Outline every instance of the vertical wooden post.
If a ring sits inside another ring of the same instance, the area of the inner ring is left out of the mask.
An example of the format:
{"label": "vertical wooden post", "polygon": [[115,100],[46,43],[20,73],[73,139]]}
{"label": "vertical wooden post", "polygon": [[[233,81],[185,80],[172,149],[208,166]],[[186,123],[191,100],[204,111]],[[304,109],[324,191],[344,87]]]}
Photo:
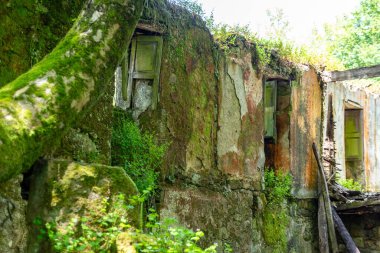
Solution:
{"label": "vertical wooden post", "polygon": [[322,192],[322,188],[321,186],[322,182],[319,173],[318,174],[318,221],[319,241],[319,245],[320,253],[329,253],[329,245],[327,224],[325,206],[323,196],[321,190]]}

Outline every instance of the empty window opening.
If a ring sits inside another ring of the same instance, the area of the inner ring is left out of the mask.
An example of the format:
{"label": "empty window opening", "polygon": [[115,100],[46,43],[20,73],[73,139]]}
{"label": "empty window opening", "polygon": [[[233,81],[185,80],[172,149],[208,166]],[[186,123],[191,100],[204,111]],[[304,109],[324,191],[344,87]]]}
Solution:
{"label": "empty window opening", "polygon": [[277,168],[288,169],[290,165],[289,134],[291,105],[290,102],[291,92],[290,83],[288,80],[274,79],[265,80],[264,91],[264,131],[265,129],[264,138],[264,149],[266,158],[265,167],[270,168]]}

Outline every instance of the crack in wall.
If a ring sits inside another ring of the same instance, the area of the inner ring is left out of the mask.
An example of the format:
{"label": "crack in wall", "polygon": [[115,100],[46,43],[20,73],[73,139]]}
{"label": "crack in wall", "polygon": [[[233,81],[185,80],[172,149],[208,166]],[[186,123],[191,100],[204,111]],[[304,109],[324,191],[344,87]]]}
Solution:
{"label": "crack in wall", "polygon": [[244,103],[245,101],[245,92],[244,85],[242,85],[242,89],[240,93],[237,84],[234,79],[229,72],[229,66],[227,63],[227,69],[226,73],[228,77],[229,77],[234,88],[236,98],[237,98],[239,104],[240,112],[240,118],[242,118],[248,111],[246,103]]}

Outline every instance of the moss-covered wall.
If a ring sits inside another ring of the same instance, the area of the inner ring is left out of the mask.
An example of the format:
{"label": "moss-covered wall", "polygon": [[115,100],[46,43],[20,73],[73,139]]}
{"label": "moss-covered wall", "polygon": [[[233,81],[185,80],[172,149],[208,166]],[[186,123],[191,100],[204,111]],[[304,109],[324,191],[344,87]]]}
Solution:
{"label": "moss-covered wall", "polygon": [[[284,169],[293,173],[296,190],[309,192],[314,190],[312,183],[314,166],[307,152],[311,149],[311,141],[319,141],[318,122],[321,112],[318,102],[321,98],[319,83],[314,70],[305,71],[273,56],[268,67],[261,70],[257,64],[256,47],[243,39],[237,39],[227,52],[220,50],[213,40],[202,21],[177,6],[149,1],[147,5],[155,9],[146,9],[140,22],[163,29],[163,46],[158,105],[156,109],[149,109],[140,115],[137,121],[142,129],[154,133],[159,141],[169,143],[169,149],[162,167],[162,192],[160,200],[161,216],[175,216],[184,224],[195,229],[199,228],[205,231],[208,242],[218,242],[221,250],[223,243],[230,243],[236,252],[268,252],[285,249],[315,251],[313,203],[306,207],[286,203],[275,210],[286,210],[284,220],[278,220],[273,207],[266,207],[266,200],[262,193],[262,181],[265,159],[263,130],[264,132],[263,79],[266,77],[297,80],[282,94],[285,101],[279,101],[283,113],[278,115],[284,125],[279,147],[282,153],[277,154],[278,164],[287,164]],[[271,233],[280,236],[283,243],[279,246],[267,238]],[[277,234],[277,225],[283,227],[283,234]],[[307,154],[291,152],[292,147]],[[296,113],[291,110],[297,105]],[[302,238],[298,238],[303,233],[307,233]],[[273,225],[265,228],[266,223]],[[290,133],[292,126],[295,132]]]}
{"label": "moss-covered wall", "polygon": [[[270,237],[275,231],[278,220],[271,220],[277,213],[268,211],[265,198],[262,193],[262,179],[265,159],[263,133],[264,123],[263,92],[263,77],[267,76],[298,79],[294,75],[296,68],[285,64],[273,57],[265,70],[258,69],[255,46],[243,40],[237,40],[227,53],[218,48],[202,20],[180,7],[160,1],[148,1],[140,22],[152,24],[163,31],[163,46],[158,105],[154,111],[150,109],[141,114],[138,121],[142,130],[153,132],[161,143],[169,143],[169,148],[162,167],[161,215],[178,217],[183,224],[204,230],[210,242],[230,243],[236,252],[271,252]],[[292,83],[290,124],[283,135],[288,139],[281,143],[284,152],[291,153],[284,163],[289,165],[295,181],[295,192],[301,197],[311,197],[315,186],[315,166],[311,151],[311,142],[318,142],[321,110],[321,94],[318,79],[314,69],[302,72],[299,84]],[[78,120],[67,122],[72,128],[64,132],[60,147],[53,152],[44,152],[50,156],[79,161],[109,163],[110,124],[112,120],[111,96],[112,90],[105,79],[94,72],[94,77],[99,78],[96,93],[100,99],[95,107],[86,110]],[[313,249],[313,238],[313,205],[303,208],[298,205],[285,205],[288,224],[286,248],[297,251]],[[116,44],[112,55],[113,63],[125,53]],[[295,239],[305,231],[307,235],[299,239]],[[114,69],[110,68],[106,72],[110,76]],[[264,227],[267,222],[273,222],[272,226]],[[99,33],[95,33],[92,38],[96,40]],[[55,141],[62,139],[60,134]],[[35,146],[27,146],[30,150]]]}
{"label": "moss-covered wall", "polygon": [[90,2],[86,7],[66,36],[53,51],[29,71],[0,89],[0,115],[0,154],[4,159],[0,160],[0,180],[4,181],[17,174],[28,169],[37,158],[51,150],[55,143],[61,139],[66,130],[78,120],[85,116],[103,93],[107,84],[111,81],[116,67],[121,60],[120,50],[126,49],[142,10],[143,2],[123,1]]}
{"label": "moss-covered wall", "polygon": [[148,110],[140,116],[139,121],[142,129],[155,132],[160,140],[170,143],[166,158],[164,162],[162,174],[166,181],[182,178],[198,185],[209,184],[221,178],[219,171],[215,169],[216,165],[215,155],[216,151],[217,115],[217,89],[216,68],[214,58],[214,44],[211,36],[204,24],[199,18],[193,16],[182,8],[172,5],[156,5],[154,9],[146,9],[143,18],[165,26],[165,31],[163,35],[163,47],[160,80],[158,109],[154,110]]}

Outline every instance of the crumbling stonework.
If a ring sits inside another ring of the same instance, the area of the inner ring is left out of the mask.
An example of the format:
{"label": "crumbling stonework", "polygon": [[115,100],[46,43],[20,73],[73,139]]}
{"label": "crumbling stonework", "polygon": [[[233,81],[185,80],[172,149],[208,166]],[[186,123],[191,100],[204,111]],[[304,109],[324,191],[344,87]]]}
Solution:
{"label": "crumbling stonework", "polygon": [[25,217],[26,211],[26,206],[27,202],[22,198],[21,193],[21,189],[20,185],[23,177],[20,175],[2,184],[0,184],[0,252],[14,253],[25,252],[27,240],[28,229],[26,225],[26,221]]}
{"label": "crumbling stonework", "polygon": [[252,192],[245,190],[227,192],[222,193],[208,190],[207,188],[193,187],[167,187],[163,188],[161,214],[164,217],[174,217],[182,221],[184,225],[204,231],[208,242],[218,243],[220,251],[225,243],[229,244],[236,250],[233,252],[251,252],[254,246],[252,240],[253,236],[252,223],[254,214],[252,209],[253,207],[253,196]]}
{"label": "crumbling stonework", "polygon": [[[218,48],[202,20],[180,7],[159,1],[149,1],[143,15],[143,20],[164,27],[162,60],[157,108],[152,109],[149,103],[143,105],[143,111],[136,107],[131,109],[142,130],[153,132],[160,142],[170,144],[163,164],[161,174],[162,194],[159,208],[162,216],[177,217],[180,222],[191,228],[204,230],[208,243],[218,242],[221,251],[224,243],[230,244],[236,252],[273,252],[273,248],[265,239],[264,215],[268,213],[267,201],[263,193],[263,177],[265,160],[264,147],[264,120],[263,79],[272,78],[289,81],[286,91],[280,95],[278,122],[283,125],[278,134],[279,139],[274,148],[276,165],[294,176],[294,193],[299,199],[295,200],[296,204],[285,202],[277,208],[285,209],[289,225],[286,229],[286,249],[295,252],[314,252],[316,237],[314,232],[315,208],[311,201],[300,199],[315,196],[316,167],[311,152],[311,142],[320,143],[321,89],[316,71],[309,68],[295,71],[296,66],[285,66],[279,61],[272,60],[264,69],[258,69],[254,45],[242,39],[237,39],[226,53]],[[104,196],[110,198],[119,192],[130,193],[135,191],[124,187],[125,182],[132,185],[122,169],[99,165],[90,165],[54,160],[32,172],[28,211],[28,223],[32,230],[29,237],[29,253],[49,246],[35,242],[36,228],[31,224],[38,215],[46,221],[55,220],[62,224],[69,218],[90,210]],[[91,88],[97,96],[104,90],[109,90],[100,96],[101,102],[91,108],[83,109],[84,119],[70,122],[72,128],[63,139],[62,144],[50,157],[61,157],[71,160],[109,164],[109,145],[112,116],[109,87],[104,87],[107,82],[98,72],[92,72],[98,85],[85,88],[84,100],[75,100],[68,106],[81,109],[88,101]],[[122,82],[116,77],[116,103],[123,109],[127,108],[120,93]],[[118,51],[112,51],[113,63],[123,55],[126,47]],[[100,31],[93,34],[92,39],[98,42],[104,34]],[[104,67],[102,62],[96,62],[96,67]],[[108,66],[107,75],[115,70]],[[71,83],[71,78],[63,81]],[[99,12],[93,18],[98,19]],[[120,70],[115,73],[120,77]],[[143,103],[150,99],[145,97]]]}

